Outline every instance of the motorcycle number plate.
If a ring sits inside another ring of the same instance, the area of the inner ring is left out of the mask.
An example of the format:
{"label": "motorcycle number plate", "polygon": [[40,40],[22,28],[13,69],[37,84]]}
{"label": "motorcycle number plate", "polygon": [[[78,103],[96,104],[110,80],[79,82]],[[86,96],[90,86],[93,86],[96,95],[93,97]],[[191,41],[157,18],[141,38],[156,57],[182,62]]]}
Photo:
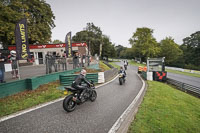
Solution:
{"label": "motorcycle number plate", "polygon": [[68,93],[67,89],[66,91],[65,89],[64,94],[67,95]]}

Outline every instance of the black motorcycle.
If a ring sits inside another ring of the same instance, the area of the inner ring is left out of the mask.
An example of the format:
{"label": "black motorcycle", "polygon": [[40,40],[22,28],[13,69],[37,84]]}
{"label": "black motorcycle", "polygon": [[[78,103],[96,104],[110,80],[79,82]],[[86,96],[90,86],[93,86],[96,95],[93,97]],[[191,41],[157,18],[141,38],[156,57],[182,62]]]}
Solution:
{"label": "black motorcycle", "polygon": [[73,93],[65,97],[64,101],[63,102],[63,107],[65,111],[70,112],[74,111],[77,106],[78,105],[79,105],[89,100],[93,102],[95,101],[97,97],[97,92],[96,94],[95,87],[93,81],[91,81],[91,85],[86,87],[88,88],[86,90],[85,89],[83,94],[82,91],[83,90],[78,90],[74,88],[67,87],[64,89],[66,89],[64,93],[67,94],[70,92]]}
{"label": "black motorcycle", "polygon": [[125,81],[124,73],[119,73],[119,84],[121,85],[126,82]]}

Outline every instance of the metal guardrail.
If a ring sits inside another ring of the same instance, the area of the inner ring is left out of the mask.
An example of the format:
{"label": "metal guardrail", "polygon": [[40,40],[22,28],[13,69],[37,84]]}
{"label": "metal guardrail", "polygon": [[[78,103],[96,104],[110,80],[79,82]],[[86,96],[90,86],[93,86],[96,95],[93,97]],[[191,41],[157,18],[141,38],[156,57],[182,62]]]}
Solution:
{"label": "metal guardrail", "polygon": [[187,92],[195,95],[199,97],[200,97],[200,87],[198,87],[185,83],[175,80],[167,78],[167,83],[171,84],[175,86],[179,89],[185,92]]}

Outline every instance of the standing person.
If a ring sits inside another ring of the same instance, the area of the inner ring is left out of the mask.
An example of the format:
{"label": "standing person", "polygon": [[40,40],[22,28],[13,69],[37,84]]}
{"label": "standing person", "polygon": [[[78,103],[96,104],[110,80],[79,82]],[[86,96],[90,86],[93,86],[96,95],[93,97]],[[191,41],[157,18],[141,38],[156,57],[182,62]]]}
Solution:
{"label": "standing person", "polygon": [[82,67],[82,57],[80,53],[79,56],[79,67]]}
{"label": "standing person", "polygon": [[46,68],[46,74],[49,74],[50,72],[50,53],[49,50],[45,56],[45,60]]}
{"label": "standing person", "polygon": [[12,50],[10,53],[10,59],[12,67],[12,73],[11,71],[12,77],[13,78],[18,78],[19,77],[18,72],[17,60],[16,55],[16,51]]}
{"label": "standing person", "polygon": [[5,83],[4,79],[5,67],[4,65],[6,60],[6,57],[2,55],[1,50],[0,52],[0,83]]}
{"label": "standing person", "polygon": [[57,72],[57,68],[56,57],[56,53],[52,53],[51,60],[52,58],[52,65],[54,68],[55,72]]}
{"label": "standing person", "polygon": [[79,56],[78,58],[78,53],[75,53],[75,54],[73,58],[73,69],[76,69],[78,66],[79,58],[78,60]]}
{"label": "standing person", "polygon": [[58,53],[57,52],[56,57],[57,69],[59,71],[60,71],[60,67],[61,61],[60,54]]}
{"label": "standing person", "polygon": [[66,59],[66,52],[65,50],[62,56],[61,62],[63,70],[63,71],[66,70],[67,70]]}
{"label": "standing person", "polygon": [[83,55],[82,58],[82,67],[84,67],[85,63],[85,57],[87,56]]}

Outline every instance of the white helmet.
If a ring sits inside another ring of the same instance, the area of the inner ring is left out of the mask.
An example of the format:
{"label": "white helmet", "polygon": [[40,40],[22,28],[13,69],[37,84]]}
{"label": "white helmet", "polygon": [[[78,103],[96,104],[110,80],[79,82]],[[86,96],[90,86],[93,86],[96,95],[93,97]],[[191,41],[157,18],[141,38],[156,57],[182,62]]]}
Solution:
{"label": "white helmet", "polygon": [[81,72],[82,75],[86,76],[86,72],[87,73],[85,69],[82,69]]}
{"label": "white helmet", "polygon": [[16,51],[13,50],[11,51],[10,52],[11,55],[16,55]]}

